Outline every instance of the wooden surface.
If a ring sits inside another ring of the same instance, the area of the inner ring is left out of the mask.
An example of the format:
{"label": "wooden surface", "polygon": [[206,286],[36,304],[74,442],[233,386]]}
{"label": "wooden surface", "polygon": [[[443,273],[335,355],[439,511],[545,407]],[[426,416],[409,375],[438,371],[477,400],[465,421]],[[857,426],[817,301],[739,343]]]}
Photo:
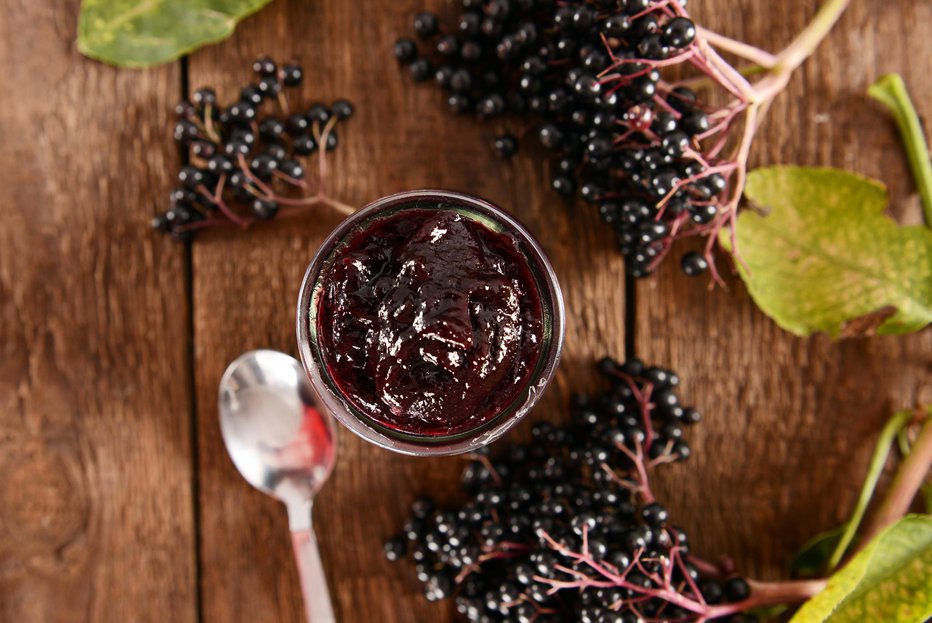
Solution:
{"label": "wooden surface", "polygon": [[[452,10],[441,0],[277,1],[241,25],[230,41],[194,53],[188,61],[142,72],[112,69],[78,56],[72,43],[78,2],[9,0],[0,15],[2,105],[0,113],[0,621],[186,621],[299,622],[302,613],[283,509],[242,482],[223,450],[216,419],[216,385],[226,364],[245,349],[271,347],[294,353],[293,308],[301,275],[320,241],[339,219],[327,211],[242,233],[211,231],[188,248],[149,233],[145,222],[164,205],[179,159],[170,138],[170,115],[186,74],[191,88],[210,83],[228,100],[250,77],[249,62],[260,53],[303,60],[309,78],[301,88],[303,101],[351,98],[358,113],[341,131],[331,186],[333,196],[357,206],[396,190],[429,186],[476,191],[512,211],[537,234],[557,269],[569,309],[565,355],[557,378],[531,419],[560,419],[569,394],[592,383],[588,365],[597,355],[623,355],[626,325],[642,358],[674,367],[684,379],[683,395],[705,411],[706,420],[693,430],[693,459],[658,474],[658,491],[707,558],[729,553],[747,573],[778,578],[787,556],[812,533],[841,521],[853,502],[874,435],[892,409],[932,400],[932,331],[908,337],[832,342],[788,336],[756,310],[740,283],[708,293],[705,280],[687,280],[670,261],[657,276],[638,283],[628,317],[622,263],[592,211],[565,205],[545,188],[547,164],[526,153],[505,164],[489,156],[488,143],[496,128],[450,117],[436,89],[412,85],[388,55],[391,44],[421,6]],[[835,33],[773,107],[754,153],[755,163],[796,162],[839,165],[886,181],[897,206],[915,204],[914,191],[892,124],[863,95],[866,85],[885,71],[901,71],[924,115],[931,116],[932,3],[856,0]],[[450,604],[426,604],[409,568],[384,562],[380,541],[401,524],[412,495],[427,490],[441,500],[455,501],[459,459],[412,459],[383,452],[341,431],[338,467],[314,509],[323,558],[340,621],[443,623],[452,620]],[[786,42],[814,11],[810,1],[695,0],[690,7],[704,24],[773,49]]]}

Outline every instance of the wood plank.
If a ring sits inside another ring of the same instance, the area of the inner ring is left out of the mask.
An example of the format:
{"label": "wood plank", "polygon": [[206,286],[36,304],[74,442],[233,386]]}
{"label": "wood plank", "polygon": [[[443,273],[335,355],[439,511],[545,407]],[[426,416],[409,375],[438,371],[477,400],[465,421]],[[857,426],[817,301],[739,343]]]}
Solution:
{"label": "wood plank", "polygon": [[[690,463],[667,470],[658,489],[700,550],[711,558],[725,553],[734,557],[743,571],[772,578],[781,577],[788,559],[813,533],[837,525],[851,512],[877,432],[893,410],[932,400],[932,331],[899,338],[859,339],[835,343],[821,336],[802,340],[784,332],[757,310],[740,281],[730,278],[728,290],[707,291],[707,280],[684,277],[675,262],[668,262],[656,277],[638,283],[636,344],[646,359],[668,363],[685,379],[684,395],[703,408],[707,418],[694,430],[694,453]],[[868,85],[885,72],[902,72],[922,115],[932,116],[932,83],[927,64],[916,60],[932,58],[932,41],[920,26],[932,20],[932,4],[899,0],[882,5],[854,2],[836,30],[771,109],[753,153],[753,164],[794,163],[838,166],[883,180],[891,189],[894,214],[917,223],[918,201],[895,128],[883,111],[864,96]],[[801,0],[777,3],[724,0],[704,0],[691,5],[701,22],[721,33],[777,50],[814,14],[814,3]],[[676,257],[695,243],[680,246]]]}
{"label": "wood plank", "polygon": [[[225,98],[234,96],[249,77],[251,60],[260,53],[302,59],[309,76],[301,90],[306,102],[347,97],[356,104],[357,114],[341,131],[331,186],[335,197],[358,206],[393,191],[434,186],[482,194],[518,215],[541,239],[563,283],[570,313],[563,367],[534,418],[559,418],[570,391],[590,382],[589,361],[607,351],[619,353],[624,349],[622,260],[611,249],[611,240],[592,213],[577,214],[546,189],[547,170],[541,158],[525,154],[506,164],[493,158],[488,145],[496,129],[455,119],[446,112],[441,94],[432,87],[413,85],[389,54],[395,37],[410,31],[410,18],[425,5],[449,12],[445,2],[413,0],[405,3],[370,0],[363,2],[276,2],[246,22],[229,42],[193,55],[190,66],[191,85],[214,84]],[[226,364],[244,350],[266,346],[296,353],[292,309],[303,272],[324,235],[338,223],[338,216],[326,212],[243,232],[210,232],[194,244],[196,373],[201,467],[202,580],[205,621],[300,621],[301,613],[296,574],[291,559],[284,509],[242,483],[225,454],[216,421],[216,385]],[[441,499],[454,499],[460,459],[409,459],[377,449],[340,430],[340,456],[334,477],[321,494],[314,516],[339,621],[401,622],[451,620],[450,604],[432,605],[424,601],[410,567],[392,566],[381,555],[382,539],[402,525],[410,499],[421,490],[436,492]]]}
{"label": "wood plank", "polygon": [[3,105],[0,109],[0,186],[0,403],[0,621],[166,621],[189,622],[197,620],[190,433],[189,349],[184,247],[149,231],[148,220],[164,205],[177,159],[171,140],[172,109],[181,83],[178,64],[146,72],[118,70],[85,59],[76,52],[73,40],[79,3],[36,0],[0,12]]}

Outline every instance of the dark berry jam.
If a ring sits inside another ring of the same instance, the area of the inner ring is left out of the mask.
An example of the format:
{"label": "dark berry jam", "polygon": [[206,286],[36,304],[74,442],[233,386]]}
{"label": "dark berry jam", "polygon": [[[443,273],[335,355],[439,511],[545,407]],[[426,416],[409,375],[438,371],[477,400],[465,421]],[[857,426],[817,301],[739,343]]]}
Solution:
{"label": "dark berry jam", "polygon": [[364,224],[336,248],[320,276],[316,315],[316,329],[322,361],[338,390],[362,415],[391,430],[418,436],[449,436],[471,431],[497,417],[522,394],[541,357],[544,328],[540,292],[517,239],[507,231],[495,231],[485,224],[453,209],[404,208]]}

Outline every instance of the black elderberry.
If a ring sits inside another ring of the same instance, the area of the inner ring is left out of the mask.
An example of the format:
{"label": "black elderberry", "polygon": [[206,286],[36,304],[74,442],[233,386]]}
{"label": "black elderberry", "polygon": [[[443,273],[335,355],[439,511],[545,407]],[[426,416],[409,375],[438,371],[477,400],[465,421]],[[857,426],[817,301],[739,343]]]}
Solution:
{"label": "black elderberry", "polygon": [[714,204],[708,203],[710,204],[698,205],[693,205],[691,212],[693,221],[700,224],[705,224],[710,222],[718,215],[718,209]]}
{"label": "black elderberry", "polygon": [[417,47],[414,41],[408,38],[399,38],[394,45],[393,51],[394,55],[399,62],[405,63],[409,63],[413,61],[417,58]]}
{"label": "black elderberry", "polygon": [[182,100],[175,105],[174,112],[178,118],[192,118],[197,115],[197,110],[193,104],[186,100]]}
{"label": "black elderberry", "polygon": [[414,31],[422,38],[428,38],[436,34],[438,27],[438,20],[435,14],[425,11],[417,14],[414,19],[413,22]]}
{"label": "black elderberry", "polygon": [[263,56],[256,59],[253,64],[253,69],[255,73],[261,76],[274,76],[277,70],[275,62],[269,57]]}
{"label": "black elderberry", "polygon": [[282,89],[282,85],[276,76],[272,75],[273,76],[264,76],[261,78],[256,86],[260,92],[265,97],[273,97],[278,95]]}
{"label": "black elderberry", "polygon": [[470,63],[478,62],[482,56],[482,47],[477,41],[465,41],[461,47],[460,54],[462,59]]}
{"label": "black elderberry", "polygon": [[739,577],[735,577],[726,581],[724,587],[724,593],[728,600],[732,602],[742,601],[750,596],[750,589],[747,581]]}
{"label": "black elderberry", "polygon": [[309,107],[306,113],[306,117],[311,124],[316,123],[322,126],[328,122],[331,116],[331,112],[327,107],[320,103],[316,103]]}
{"label": "black elderberry", "polygon": [[460,15],[457,25],[459,32],[468,37],[474,37],[479,34],[482,17],[478,12],[467,11]]}
{"label": "black elderberry", "polygon": [[285,130],[285,125],[281,120],[274,116],[270,116],[262,120],[259,124],[259,133],[262,138],[269,141],[280,141],[283,137]]}
{"label": "black elderberry", "polygon": [[704,133],[710,129],[710,123],[707,115],[698,111],[692,111],[684,115],[680,121],[680,127],[686,132],[691,135],[696,135]]}
{"label": "black elderberry", "polygon": [[271,220],[276,216],[279,208],[278,204],[272,201],[256,197],[252,202],[251,209],[253,214],[260,220]]}
{"label": "black elderberry", "polygon": [[468,96],[458,93],[453,93],[448,98],[448,105],[451,111],[460,114],[468,112],[471,108],[471,102]]}
{"label": "black elderberry", "polygon": [[551,186],[557,193],[570,198],[575,193],[576,187],[575,182],[569,177],[560,175],[553,178]]}
{"label": "black elderberry", "polygon": [[708,269],[708,261],[700,254],[695,252],[691,252],[684,255],[681,259],[681,266],[683,273],[689,276],[696,276],[704,272]]}
{"label": "black elderberry", "polygon": [[663,39],[666,44],[678,49],[684,48],[692,43],[696,35],[696,29],[695,25],[690,19],[683,17],[675,17],[668,22],[664,27],[663,32]]}
{"label": "black elderberry", "polygon": [[263,153],[269,156],[280,163],[288,157],[288,153],[284,146],[278,143],[270,143],[264,147]]}
{"label": "black elderberry", "polygon": [[494,149],[497,155],[502,158],[510,158],[517,150],[518,142],[515,136],[509,133],[505,133],[495,138],[494,145]]}
{"label": "black elderberry", "polygon": [[242,123],[248,123],[254,120],[257,114],[255,106],[247,102],[237,102],[228,108],[226,111],[232,121]]}
{"label": "black elderberry", "polygon": [[304,169],[298,161],[287,159],[281,159],[279,162],[278,169],[282,174],[293,179],[298,180],[304,178]]}
{"label": "black elderberry", "polygon": [[645,506],[641,512],[642,517],[648,525],[659,528],[665,525],[668,519],[668,512],[660,504],[652,503]]}
{"label": "black elderberry", "polygon": [[559,128],[552,124],[548,124],[540,128],[538,135],[540,141],[543,146],[551,149],[555,149],[561,145],[563,138],[563,133]]}
{"label": "black elderberry", "polygon": [[396,536],[387,540],[384,544],[383,550],[387,560],[391,561],[395,561],[401,558],[405,554],[407,549],[405,540],[403,536]]}
{"label": "black elderberry", "polygon": [[235,167],[232,161],[228,157],[221,155],[216,155],[209,159],[207,163],[207,167],[210,172],[217,175],[232,173]]}
{"label": "black elderberry", "polygon": [[185,144],[189,143],[199,136],[199,129],[193,122],[186,119],[181,119],[175,125],[173,134],[175,141]]}
{"label": "black elderberry", "polygon": [[479,100],[477,107],[479,113],[485,117],[491,117],[501,115],[505,110],[505,103],[500,94],[491,94]]}
{"label": "black elderberry", "polygon": [[442,56],[451,57],[457,55],[459,51],[459,42],[453,35],[446,35],[439,38],[436,45],[437,52]]}
{"label": "black elderberry", "polygon": [[[307,132],[310,127],[310,122],[307,116],[299,114],[292,114],[287,118],[286,123],[289,134],[293,136],[299,135]],[[260,134],[262,133],[262,129],[260,126]]]}
{"label": "black elderberry", "polygon": [[303,134],[293,138],[292,144],[295,152],[300,155],[307,155],[313,153],[317,147],[316,141],[312,135],[308,134]]}
{"label": "black elderberry", "polygon": [[254,106],[260,105],[264,99],[264,95],[257,85],[247,85],[240,91],[240,100]]}
{"label": "black elderberry", "polygon": [[203,109],[207,106],[216,106],[217,98],[215,91],[210,88],[204,87],[195,91],[192,96],[192,102],[201,109]]}
{"label": "black elderberry", "polygon": [[451,88],[452,77],[455,71],[453,67],[449,65],[442,65],[435,71],[434,78],[436,83],[442,88],[447,89]]}
{"label": "black elderberry", "polygon": [[303,69],[297,63],[291,62],[285,64],[282,68],[282,81],[285,86],[297,86],[303,81]]}
{"label": "black elderberry", "polygon": [[207,174],[202,170],[192,166],[183,166],[178,175],[178,181],[186,188],[194,190],[199,186],[207,184],[209,179]]}
{"label": "black elderberry", "polygon": [[409,71],[413,80],[418,81],[422,81],[428,79],[430,76],[432,68],[430,62],[424,58],[418,58],[411,62],[409,66]]}
{"label": "black elderberry", "polygon": [[345,99],[338,99],[333,102],[331,106],[331,111],[334,116],[341,120],[345,120],[351,117],[354,112],[354,107],[350,101]]}
{"label": "black elderberry", "polygon": [[272,174],[278,169],[278,162],[268,154],[261,154],[252,159],[250,165],[250,169],[259,177],[265,179],[271,178]]}

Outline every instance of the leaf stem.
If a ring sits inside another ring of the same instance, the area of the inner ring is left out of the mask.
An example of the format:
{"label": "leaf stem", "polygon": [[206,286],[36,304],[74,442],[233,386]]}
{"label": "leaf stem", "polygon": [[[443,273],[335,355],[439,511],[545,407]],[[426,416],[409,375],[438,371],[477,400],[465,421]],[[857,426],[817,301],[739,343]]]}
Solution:
{"label": "leaf stem", "polygon": [[881,103],[888,108],[898,126],[907,155],[921,198],[927,227],[932,228],[932,162],[919,117],[909,95],[904,82],[899,74],[888,74],[883,76],[868,88],[868,95]]}
{"label": "leaf stem", "polygon": [[932,416],[925,418],[918,437],[913,445],[910,453],[903,461],[897,472],[886,496],[862,538],[862,543],[869,543],[872,538],[906,514],[912,501],[922,485],[932,466]]}
{"label": "leaf stem", "polygon": [[827,563],[827,568],[830,572],[838,566],[848,549],[863,519],[874,493],[878,481],[888,458],[891,447],[899,432],[909,423],[913,416],[912,410],[902,410],[895,413],[884,426],[878,438],[869,466],[868,472],[854,510],[851,517],[845,524],[844,530]]}
{"label": "leaf stem", "polygon": [[833,27],[849,5],[850,0],[830,0],[821,7],[816,15],[802,31],[795,37],[793,41],[776,56],[775,71],[782,73],[791,73],[810,56]]}

